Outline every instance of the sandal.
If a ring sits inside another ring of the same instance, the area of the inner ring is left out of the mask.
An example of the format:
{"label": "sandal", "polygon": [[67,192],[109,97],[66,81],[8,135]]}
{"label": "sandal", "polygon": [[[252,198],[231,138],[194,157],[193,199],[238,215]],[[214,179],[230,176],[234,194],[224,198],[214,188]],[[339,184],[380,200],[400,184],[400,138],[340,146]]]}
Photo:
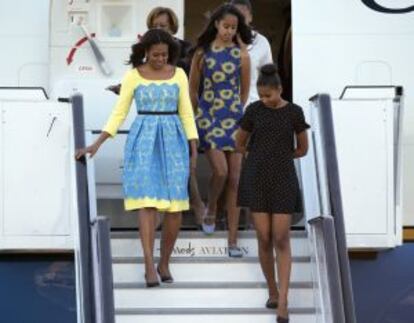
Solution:
{"label": "sandal", "polygon": [[203,204],[202,206],[193,207],[192,209],[195,217],[196,223],[199,227],[202,224],[206,208]]}
{"label": "sandal", "polygon": [[[201,227],[203,231],[206,235],[211,235],[214,233],[215,229],[215,222],[216,216],[214,215],[207,215],[208,209],[206,209],[202,221]],[[212,224],[208,224],[205,222],[208,219],[214,220]]]}
{"label": "sandal", "polygon": [[229,257],[239,258],[243,257],[243,253],[240,247],[236,246],[229,246],[228,249],[228,253]]}

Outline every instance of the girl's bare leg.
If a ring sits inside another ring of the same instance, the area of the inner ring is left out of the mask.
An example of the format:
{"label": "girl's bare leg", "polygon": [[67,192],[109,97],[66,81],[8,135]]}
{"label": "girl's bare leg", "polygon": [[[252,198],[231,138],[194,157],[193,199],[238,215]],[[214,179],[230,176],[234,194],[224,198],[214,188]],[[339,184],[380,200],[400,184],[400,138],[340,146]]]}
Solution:
{"label": "girl's bare leg", "polygon": [[291,266],[292,262],[291,255],[290,234],[291,218],[291,214],[272,214],[272,227],[273,241],[276,251],[276,257],[279,286],[279,297],[277,313],[280,317],[288,318],[288,293],[290,280]]}
{"label": "girl's bare leg", "polygon": [[267,213],[252,213],[255,228],[258,241],[258,247],[260,264],[267,283],[269,295],[269,300],[278,302],[278,291],[275,276],[275,261],[273,253],[272,226],[272,216]]}
{"label": "girl's bare leg", "polygon": [[239,226],[240,209],[237,205],[238,187],[240,175],[242,159],[242,154],[232,152],[226,154],[227,161],[228,167],[228,178],[226,186],[226,202],[229,234],[228,237],[228,242],[229,246],[233,246],[237,245],[238,226]]}
{"label": "girl's bare leg", "polygon": [[201,224],[205,209],[205,206],[202,200],[199,192],[197,179],[195,170],[191,170],[190,179],[190,199],[191,207],[194,212],[196,222],[199,226]]}
{"label": "girl's bare leg", "polygon": [[[220,195],[224,188],[225,183],[227,178],[228,170],[227,162],[224,152],[214,149],[209,149],[206,153],[212,172],[212,174],[209,185],[208,196],[208,215],[215,216],[217,212],[217,205]],[[214,217],[205,219],[205,224],[211,224],[215,223]]]}

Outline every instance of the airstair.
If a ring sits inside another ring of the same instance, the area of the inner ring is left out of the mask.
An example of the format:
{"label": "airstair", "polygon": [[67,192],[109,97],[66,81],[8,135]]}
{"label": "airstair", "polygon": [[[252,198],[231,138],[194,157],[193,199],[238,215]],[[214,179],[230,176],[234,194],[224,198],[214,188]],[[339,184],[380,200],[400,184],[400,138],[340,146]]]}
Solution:
{"label": "airstair", "polygon": [[[243,258],[228,258],[226,248],[227,244],[226,231],[217,232],[214,236],[205,236],[202,232],[181,232],[174,250],[171,265],[171,271],[175,279],[174,284],[162,284],[160,288],[145,288],[143,256],[137,233],[113,233],[111,237],[116,323],[141,322],[159,322],[166,320],[173,323],[200,322],[231,322],[238,323],[251,322],[264,323],[275,321],[275,311],[264,308],[268,297],[266,285],[258,259],[257,241],[254,232],[241,232],[239,242],[244,254]],[[289,300],[291,323],[316,323],[316,314],[314,288],[310,251],[307,234],[303,231],[292,231],[292,250],[293,258],[292,279]],[[159,256],[159,236],[156,238],[156,257]]]}

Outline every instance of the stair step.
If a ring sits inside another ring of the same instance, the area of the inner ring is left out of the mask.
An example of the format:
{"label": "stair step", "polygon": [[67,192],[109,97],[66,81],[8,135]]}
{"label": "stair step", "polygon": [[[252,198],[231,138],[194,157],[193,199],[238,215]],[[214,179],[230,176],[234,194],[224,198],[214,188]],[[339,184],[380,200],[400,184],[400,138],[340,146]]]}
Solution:
{"label": "stair step", "polygon": [[[212,235],[207,235],[200,231],[180,231],[179,238],[198,239],[209,239],[207,240],[218,238],[227,238],[229,232],[225,231],[217,231]],[[111,231],[111,239],[135,239],[139,237],[139,232],[135,231]],[[256,238],[256,232],[251,230],[249,231],[238,231],[238,238]],[[302,230],[294,230],[290,232],[291,238],[302,238],[307,239],[307,235],[306,231]],[[156,233],[156,238],[160,238],[162,232],[158,231]]]}
{"label": "stair step", "polygon": [[[213,322],[218,323],[275,323],[275,315],[274,310],[269,310],[264,308],[256,309],[234,309],[216,308],[168,309],[160,309],[124,309],[116,311],[116,323],[158,323],[167,319],[169,323],[209,323]],[[311,308],[290,308],[290,323],[316,323],[315,309]]]}
{"label": "stair step", "polygon": [[[274,315],[274,310],[263,307],[259,308],[152,308],[140,309],[130,308],[118,309],[114,312],[119,316],[136,315],[159,316],[167,315],[169,316],[178,315],[195,315],[193,314],[203,315],[259,315],[257,316],[272,314],[270,315]],[[295,315],[315,315],[316,313],[315,308],[295,308],[289,307],[289,313]]]}
{"label": "stair step", "polygon": [[[171,272],[176,282],[264,282],[264,277],[257,258],[243,258],[239,259],[231,258],[172,258],[170,265]],[[113,266],[114,283],[135,283],[144,282],[144,266],[142,258],[115,258]],[[306,257],[293,257],[293,261],[291,277],[291,282],[308,282],[312,281],[310,258]]]}
{"label": "stair step", "polygon": [[[118,309],[132,308],[136,309],[155,308],[247,308],[262,308],[268,297],[268,293],[267,288],[260,287],[240,288],[231,287],[225,288],[199,288],[196,286],[192,288],[169,287],[161,288],[139,288],[133,289],[129,288],[117,289],[114,290],[115,306]],[[289,303],[291,307],[302,308],[310,308],[314,307],[313,288],[291,288],[289,292]]]}
{"label": "stair step", "polygon": [[[177,240],[171,257],[228,257],[227,242],[227,237],[219,237],[207,239],[205,238],[186,238],[182,237]],[[127,238],[117,239],[113,238],[111,241],[111,245],[112,255],[115,257],[128,257],[137,256],[142,257],[143,253],[141,244],[137,237],[126,239]],[[258,245],[255,237],[245,237],[239,239],[238,244],[242,250],[245,257],[258,257]],[[291,240],[292,252],[292,256],[309,256],[310,254],[308,242],[306,238],[294,238]],[[154,250],[154,256],[160,256],[160,240],[156,238]]]}
{"label": "stair step", "polygon": [[[264,282],[199,282],[175,282],[170,284],[166,283],[161,284],[156,288],[181,289],[196,289],[194,288],[204,289],[208,288],[212,289],[217,288],[221,289],[226,288],[240,289],[253,288],[267,288],[267,284]],[[144,289],[147,287],[143,281],[138,283],[114,283],[114,289]],[[308,288],[313,288],[313,284],[310,282],[291,282],[289,288],[293,289]]]}

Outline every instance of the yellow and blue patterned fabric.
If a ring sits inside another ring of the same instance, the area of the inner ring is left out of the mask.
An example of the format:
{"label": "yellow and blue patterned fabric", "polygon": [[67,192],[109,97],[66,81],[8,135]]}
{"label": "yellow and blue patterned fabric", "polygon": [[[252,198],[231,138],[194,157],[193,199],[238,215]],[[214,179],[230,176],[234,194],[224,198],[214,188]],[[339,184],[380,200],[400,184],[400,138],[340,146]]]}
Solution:
{"label": "yellow and blue patterned fabric", "polygon": [[241,118],[243,114],[243,110],[240,98],[240,69],[241,65],[240,48],[235,45],[230,47],[218,48],[212,46],[209,50],[204,53],[204,58],[202,84],[203,90],[199,99],[199,105],[196,120],[199,132],[200,140],[200,148],[205,149],[216,149],[224,151],[234,151],[235,147],[235,138],[238,122]]}
{"label": "yellow and blue patterned fabric", "polygon": [[188,187],[189,169],[189,153],[188,140],[198,138],[197,132],[188,91],[188,81],[184,71],[180,68],[176,68],[175,76],[167,80],[148,80],[142,77],[136,68],[127,72],[123,80],[119,100],[103,130],[113,136],[126,118],[133,99],[136,105],[137,115],[130,129],[126,142],[124,152],[123,186],[125,198],[124,202],[126,210],[132,210],[151,207],[166,212],[177,212],[189,209]]}

